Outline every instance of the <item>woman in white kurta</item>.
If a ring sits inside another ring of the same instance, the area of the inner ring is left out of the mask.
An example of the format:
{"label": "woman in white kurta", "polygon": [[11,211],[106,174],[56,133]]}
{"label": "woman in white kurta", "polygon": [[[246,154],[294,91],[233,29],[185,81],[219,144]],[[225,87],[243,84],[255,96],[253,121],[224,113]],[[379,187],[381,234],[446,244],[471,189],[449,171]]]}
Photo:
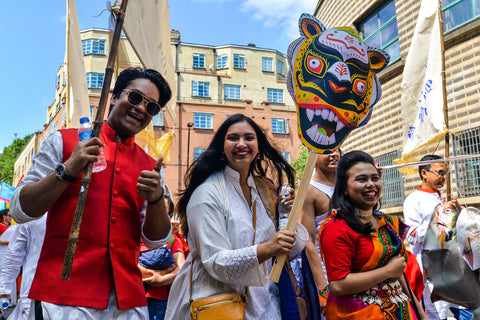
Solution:
{"label": "woman in white kurta", "polygon": [[[254,175],[264,176],[268,170],[275,174],[280,184],[283,170],[292,186],[294,181],[294,171],[277,151],[270,144],[262,131],[250,118],[237,114],[227,119],[218,130],[208,149],[190,168],[186,177],[186,189],[179,200],[178,209],[184,234],[188,234],[188,242],[191,252],[171,288],[167,309],[166,319],[190,319],[189,303],[190,293],[190,271],[193,260],[192,298],[195,300],[217,294],[235,291],[241,294],[248,287],[245,311],[245,319],[281,319],[281,309],[276,284],[268,280],[273,257],[287,252],[292,258],[303,249],[309,236],[300,224],[295,235],[287,231],[276,231],[276,223],[268,213],[255,185]],[[253,211],[254,205],[256,210],[256,229],[254,233],[253,225]],[[293,194],[286,199],[289,204],[293,203]]]}

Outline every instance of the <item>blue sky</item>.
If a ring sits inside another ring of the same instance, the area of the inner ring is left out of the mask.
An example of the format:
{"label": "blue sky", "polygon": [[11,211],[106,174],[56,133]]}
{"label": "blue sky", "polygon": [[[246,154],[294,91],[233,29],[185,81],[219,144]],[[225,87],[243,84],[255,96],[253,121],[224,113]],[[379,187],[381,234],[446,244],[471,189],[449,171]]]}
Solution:
{"label": "blue sky", "polygon": [[[34,1],[2,0],[0,6],[0,38],[2,42],[0,53],[0,111],[0,151],[13,142],[16,133],[19,139],[36,131],[41,131],[46,121],[46,109],[54,101],[56,73],[63,62],[65,53],[65,1],[54,0]],[[289,44],[299,36],[297,24],[301,12],[312,13],[318,0],[169,0],[171,28],[179,30],[183,42],[211,45],[233,44],[246,45],[253,42],[258,47],[276,49],[285,54]],[[81,29],[94,27],[107,28],[109,16],[107,11],[97,17],[106,6],[107,1],[97,0],[75,0]]]}

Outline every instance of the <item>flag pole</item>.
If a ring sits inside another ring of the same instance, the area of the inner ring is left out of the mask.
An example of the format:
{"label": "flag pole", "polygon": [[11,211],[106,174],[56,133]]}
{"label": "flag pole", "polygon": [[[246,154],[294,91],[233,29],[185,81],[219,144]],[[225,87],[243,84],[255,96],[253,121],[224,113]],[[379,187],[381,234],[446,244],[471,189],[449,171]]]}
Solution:
{"label": "flag pole", "polygon": [[[447,94],[446,86],[445,63],[445,49],[444,45],[443,24],[443,18],[442,13],[441,0],[438,0],[438,9],[440,41],[441,51],[441,67],[442,87],[442,91],[444,104],[443,106],[444,120],[447,131],[445,135],[445,156],[447,159],[450,155],[450,140],[448,115]],[[446,179],[446,185],[447,201],[451,201],[451,176],[449,170]]]}
{"label": "flag pole", "polygon": [[69,71],[69,52],[70,30],[70,0],[66,0],[66,10],[67,8],[66,17],[66,50],[64,66],[66,95],[65,96],[66,100],[65,107],[65,112],[66,116],[65,121],[65,128],[71,128],[70,121],[70,93],[69,86],[70,88]]}
{"label": "flag pole", "polygon": [[[116,55],[118,48],[128,0],[122,0],[120,9],[117,13],[116,22],[105,72],[105,76],[98,107],[93,127],[92,137],[99,137],[102,125],[107,101],[110,89],[114,68]],[[90,161],[87,165],[84,170],[77,202],[75,214],[73,219],[62,271],[61,275],[61,279],[66,280],[70,279],[71,272],[76,248],[78,242],[80,229],[91,179],[93,165]]]}

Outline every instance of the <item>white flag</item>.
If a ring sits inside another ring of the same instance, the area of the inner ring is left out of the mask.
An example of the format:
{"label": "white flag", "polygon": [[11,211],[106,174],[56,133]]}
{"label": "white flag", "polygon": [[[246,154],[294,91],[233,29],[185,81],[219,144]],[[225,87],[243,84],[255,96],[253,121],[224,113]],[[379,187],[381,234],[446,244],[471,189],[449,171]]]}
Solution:
{"label": "white flag", "polygon": [[441,38],[438,11],[438,0],[423,0],[420,9],[418,19],[405,65],[401,87],[402,91],[401,100],[404,142],[402,155],[403,161],[410,161],[409,156],[413,153],[421,152],[425,148],[441,140],[447,131],[444,119],[444,110],[443,87],[441,73]]}
{"label": "white flag", "polygon": [[82,117],[87,117],[91,118],[90,106],[87,83],[83,52],[80,34],[80,30],[76,8],[74,0],[67,0],[67,21],[69,33],[67,36],[68,56],[66,56],[67,72],[69,87],[69,112],[68,116],[70,121],[69,127],[79,127],[79,119]]}
{"label": "white flag", "polygon": [[[172,92],[172,98],[167,105],[167,110],[175,126],[176,124],[175,108],[176,98],[176,81],[171,51],[171,39],[169,13],[168,0],[145,1],[141,0],[129,0],[125,16],[123,27],[125,33],[128,39],[145,68],[151,68],[159,71],[169,84]],[[115,6],[120,6],[116,3]]]}

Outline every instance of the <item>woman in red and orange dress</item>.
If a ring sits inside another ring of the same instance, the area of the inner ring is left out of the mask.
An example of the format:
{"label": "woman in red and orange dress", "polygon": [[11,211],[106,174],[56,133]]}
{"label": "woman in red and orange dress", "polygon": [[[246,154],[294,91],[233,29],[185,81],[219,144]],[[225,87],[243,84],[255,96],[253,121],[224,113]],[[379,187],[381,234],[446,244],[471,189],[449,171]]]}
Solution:
{"label": "woman in red and orange dress", "polygon": [[353,151],[344,155],[338,163],[335,189],[330,205],[331,215],[323,224],[319,234],[324,262],[326,266],[329,283],[329,290],[325,315],[327,319],[357,319],[366,320],[389,319],[393,320],[414,319],[428,319],[414,295],[411,296],[404,277],[407,255],[403,241],[408,227],[395,217],[376,211],[382,191],[381,173],[376,167],[372,157],[361,151]]}

